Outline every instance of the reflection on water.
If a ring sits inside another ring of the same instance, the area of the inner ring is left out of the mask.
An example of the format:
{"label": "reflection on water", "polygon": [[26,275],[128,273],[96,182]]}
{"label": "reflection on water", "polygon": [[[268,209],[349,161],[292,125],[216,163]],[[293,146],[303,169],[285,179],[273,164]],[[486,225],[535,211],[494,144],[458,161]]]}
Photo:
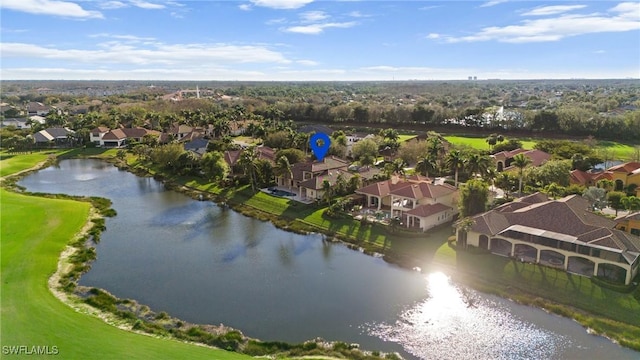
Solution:
{"label": "reflection on water", "polygon": [[569,345],[564,337],[517,319],[505,308],[489,300],[478,297],[477,293],[453,285],[444,273],[432,273],[427,277],[429,297],[404,311],[395,323],[382,323],[369,326],[369,333],[382,338],[387,341],[398,342],[409,352],[423,359],[545,359],[556,357],[558,344]]}

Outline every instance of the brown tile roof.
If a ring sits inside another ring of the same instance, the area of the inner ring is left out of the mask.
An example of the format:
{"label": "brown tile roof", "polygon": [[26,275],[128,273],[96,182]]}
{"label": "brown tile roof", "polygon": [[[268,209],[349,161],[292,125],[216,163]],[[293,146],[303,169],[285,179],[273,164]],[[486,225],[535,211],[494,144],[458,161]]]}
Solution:
{"label": "brown tile roof", "polygon": [[625,215],[623,215],[616,217],[615,221],[622,220],[640,220],[640,211],[632,213]]}
{"label": "brown tile roof", "polygon": [[239,159],[241,154],[242,150],[230,150],[224,152],[224,159],[227,164],[231,167],[235,166]]}
{"label": "brown tile roof", "polygon": [[640,169],[640,162],[629,162],[614,166],[608,169],[608,171],[617,172],[623,172],[628,174],[638,169]]}
{"label": "brown tile roof", "polygon": [[103,140],[118,140],[125,139],[128,137],[127,136],[123,130],[124,129],[115,129],[108,132],[103,136]]}
{"label": "brown tile roof", "polygon": [[453,209],[446,205],[439,203],[431,204],[421,205],[405,213],[408,215],[411,215],[419,217],[428,217],[435,214],[448,210]]}
{"label": "brown tile roof", "polygon": [[356,190],[356,193],[372,195],[382,197],[386,196],[390,194],[390,186],[391,182],[388,180],[384,180],[386,181],[381,181],[364,187]]}
{"label": "brown tile roof", "polygon": [[[512,226],[518,225],[569,236],[583,243],[602,246],[627,253],[627,258],[631,257],[635,259],[640,248],[640,237],[625,233],[614,229],[616,222],[588,211],[588,201],[577,195],[573,195],[560,199],[535,203],[522,207],[523,202],[516,202],[511,205],[507,204],[485,213],[475,216],[474,221],[473,230],[484,234],[495,235]],[[629,251],[637,253],[629,255]]]}
{"label": "brown tile roof", "polygon": [[331,185],[335,185],[336,182],[339,175],[342,175],[345,181],[347,181],[355,175],[348,172],[341,170],[335,170],[328,173],[329,174],[321,175],[317,176],[307,180],[300,183],[300,186],[303,187],[316,190],[319,190],[323,188],[323,184],[326,179]]}
{"label": "brown tile roof", "polygon": [[106,133],[109,132],[110,129],[106,127],[102,126],[100,126],[91,130],[91,133],[94,134]]}

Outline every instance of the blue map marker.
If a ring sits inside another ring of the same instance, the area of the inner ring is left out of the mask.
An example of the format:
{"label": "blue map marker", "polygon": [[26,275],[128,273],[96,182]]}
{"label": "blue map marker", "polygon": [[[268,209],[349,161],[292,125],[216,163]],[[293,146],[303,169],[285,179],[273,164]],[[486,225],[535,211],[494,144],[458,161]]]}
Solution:
{"label": "blue map marker", "polygon": [[[326,155],[329,149],[331,143],[331,139],[327,134],[319,132],[312,135],[310,139],[310,146],[315,156],[318,161],[322,161]],[[319,142],[323,142],[320,146]]]}

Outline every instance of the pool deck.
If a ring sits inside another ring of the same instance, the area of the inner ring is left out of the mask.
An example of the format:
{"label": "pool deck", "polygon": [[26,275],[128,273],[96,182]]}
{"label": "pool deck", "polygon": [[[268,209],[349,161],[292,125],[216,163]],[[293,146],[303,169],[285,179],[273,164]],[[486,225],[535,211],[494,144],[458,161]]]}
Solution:
{"label": "pool deck", "polygon": [[272,196],[291,200],[306,204],[311,204],[315,202],[313,199],[306,198],[302,198],[298,195],[292,196],[281,196],[273,194],[272,194],[270,189],[273,189],[283,191],[296,194],[294,190],[283,187],[274,186],[272,187],[260,189],[260,191]]}

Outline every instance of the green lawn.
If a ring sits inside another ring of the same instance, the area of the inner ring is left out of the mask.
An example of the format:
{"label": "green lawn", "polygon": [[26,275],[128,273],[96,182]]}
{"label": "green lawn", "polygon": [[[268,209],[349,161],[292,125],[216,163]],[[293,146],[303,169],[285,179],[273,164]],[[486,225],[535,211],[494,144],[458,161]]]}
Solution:
{"label": "green lawn", "polygon": [[[602,152],[608,152],[608,157],[625,161],[633,160],[635,156],[640,155],[639,145],[626,144],[612,141],[597,141],[596,150]],[[467,135],[447,135],[443,137],[448,141],[455,145],[469,146],[475,149],[484,150],[489,150],[490,148],[486,141],[486,137],[482,137]],[[537,141],[537,140],[530,138],[516,138],[521,141],[524,149],[533,149]]]}
{"label": "green lawn", "polygon": [[36,152],[29,154],[21,154],[17,155],[4,152],[0,153],[0,176],[6,176],[31,167],[46,160],[50,154],[54,153],[56,152],[45,151],[47,152]]}
{"label": "green lawn", "polygon": [[[0,189],[0,197],[1,303],[0,312],[1,316],[0,335],[2,346],[56,346],[62,359],[85,359],[89,358],[116,359],[249,359],[250,357],[167,339],[160,339],[128,332],[109,325],[95,317],[76,312],[53,296],[47,285],[48,278],[55,271],[59,255],[65,246],[86,222],[89,208],[88,203],[25,196]],[[17,157],[5,157],[0,164],[4,176],[32,166],[47,158],[45,154],[30,154]]]}
{"label": "green lawn", "polygon": [[[489,144],[486,141],[486,137],[463,136],[455,135],[447,135],[443,137],[451,143],[455,145],[463,145],[471,147],[475,149],[484,150],[489,150],[490,148]],[[533,149],[537,141],[527,138],[518,138],[522,143],[524,149]],[[510,138],[505,138],[505,141],[509,139]]]}

